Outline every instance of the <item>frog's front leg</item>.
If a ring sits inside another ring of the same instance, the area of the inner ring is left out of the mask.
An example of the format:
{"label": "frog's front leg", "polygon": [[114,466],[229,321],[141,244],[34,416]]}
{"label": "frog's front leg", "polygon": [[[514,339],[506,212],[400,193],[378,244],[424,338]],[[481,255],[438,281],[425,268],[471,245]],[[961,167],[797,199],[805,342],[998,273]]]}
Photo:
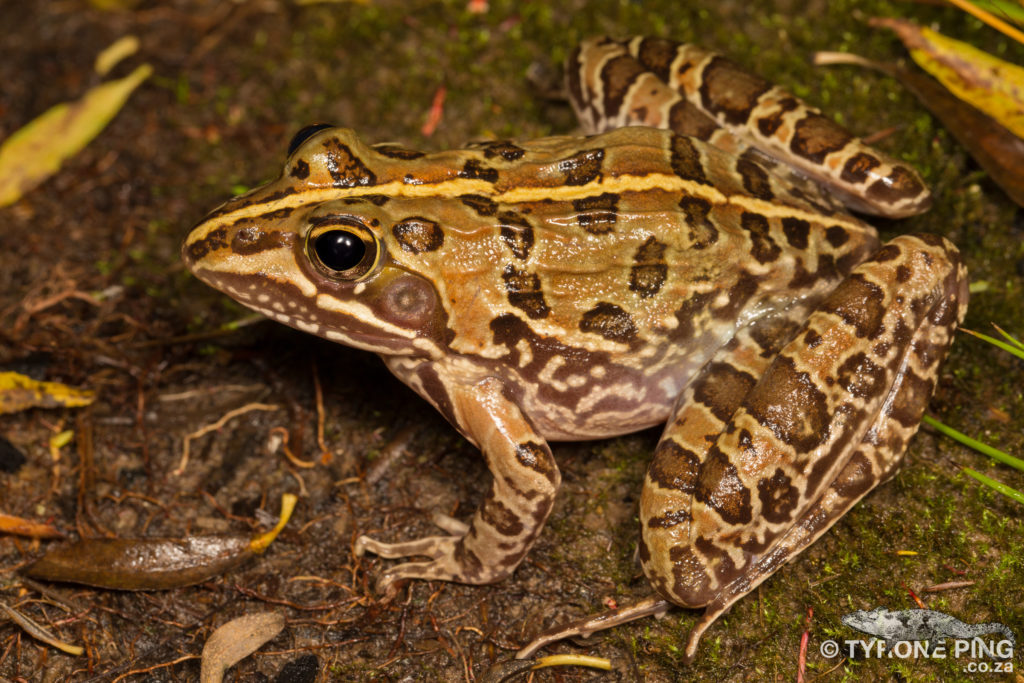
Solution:
{"label": "frog's front leg", "polygon": [[356,553],[368,551],[387,558],[422,556],[429,559],[400,564],[386,571],[377,582],[378,590],[392,596],[399,580],[412,578],[478,584],[497,582],[511,574],[528,552],[548,517],[560,482],[560,474],[546,441],[536,433],[517,405],[505,396],[503,383],[492,376],[469,383],[458,382],[439,364],[385,358],[393,372],[433,403],[475,445],[481,449],[493,478],[490,489],[465,532],[442,536],[430,537],[403,543],[383,543],[362,535],[356,542]]}
{"label": "frog's front leg", "polygon": [[760,334],[743,334],[720,351],[682,395],[650,467],[641,499],[642,542],[639,553],[647,575],[659,592],[677,605],[706,608],[705,616],[693,630],[685,654],[692,659],[701,633],[736,601],[814,541],[875,485],[892,475],[933,391],[939,365],[966,310],[966,274],[955,248],[941,237],[899,236],[858,267],[822,303],[776,356],[770,347],[758,353]]}

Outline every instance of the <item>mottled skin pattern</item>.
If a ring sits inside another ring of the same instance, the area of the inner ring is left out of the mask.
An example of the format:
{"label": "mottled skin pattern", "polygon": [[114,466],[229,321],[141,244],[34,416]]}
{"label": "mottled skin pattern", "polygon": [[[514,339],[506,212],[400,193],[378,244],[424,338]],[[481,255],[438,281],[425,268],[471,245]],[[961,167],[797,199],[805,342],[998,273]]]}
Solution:
{"label": "mottled skin pattern", "polygon": [[[446,523],[448,534],[399,544],[360,537],[356,548],[390,558],[423,557],[387,569],[377,586],[392,595],[400,579],[423,578],[485,584],[509,576],[530,549],[550,512],[561,478],[547,442],[612,436],[668,421],[642,493],[640,558],[654,588],[673,604],[708,607],[686,650],[692,658],[700,635],[717,616],[824,532],[866,492],[892,474],[931,394],[937,370],[966,306],[966,274],[953,245],[929,235],[901,237],[880,248],[873,228],[839,209],[835,199],[805,177],[807,167],[861,210],[900,216],[927,206],[928,192],[912,170],[877,153],[792,97],[715,56],[659,39],[599,40],[586,42],[568,61],[569,94],[586,128],[601,135],[490,142],[433,154],[362,142],[351,130],[332,128],[299,137],[280,178],[221,206],[191,231],[183,247],[184,260],[198,277],[250,307],[300,329],[381,355],[391,371],[429,401],[482,452],[495,479],[469,525]],[[350,263],[336,264],[320,247],[340,236],[361,245]]]}
{"label": "mottled skin pattern", "polygon": [[881,638],[887,642],[925,640],[933,641],[947,638],[968,639],[991,633],[997,633],[1015,645],[1015,637],[1008,627],[998,622],[968,624],[950,615],[935,610],[917,609],[893,611],[880,607],[871,611],[857,610],[842,617],[842,621],[845,625],[868,634]]}

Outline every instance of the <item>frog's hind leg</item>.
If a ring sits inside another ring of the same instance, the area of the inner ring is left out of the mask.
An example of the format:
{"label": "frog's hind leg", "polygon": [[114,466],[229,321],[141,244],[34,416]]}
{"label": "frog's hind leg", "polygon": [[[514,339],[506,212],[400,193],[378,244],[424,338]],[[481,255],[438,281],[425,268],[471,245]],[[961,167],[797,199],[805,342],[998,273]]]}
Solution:
{"label": "frog's hind leg", "polygon": [[665,598],[684,607],[706,607],[705,615],[693,629],[685,652],[692,659],[702,632],[723,612],[822,534],[876,484],[892,475],[927,403],[942,359],[966,307],[966,274],[955,248],[944,239],[924,235],[898,237],[861,265],[828,296],[765,369],[756,375],[731,362],[728,347],[720,352],[719,369],[710,368],[683,396],[652,461],[641,499],[641,559],[651,583]]}
{"label": "frog's hind leg", "polygon": [[795,186],[797,194],[817,205],[829,204],[828,196],[800,181],[800,173],[822,185],[853,210],[895,218],[924,212],[931,204],[931,195],[915,169],[880,152],[783,88],[747,71],[726,58],[697,46],[651,37],[638,36],[622,40],[595,38],[583,42],[568,58],[566,71],[570,98],[583,128],[591,133],[631,125],[654,126],[701,139],[769,169]]}

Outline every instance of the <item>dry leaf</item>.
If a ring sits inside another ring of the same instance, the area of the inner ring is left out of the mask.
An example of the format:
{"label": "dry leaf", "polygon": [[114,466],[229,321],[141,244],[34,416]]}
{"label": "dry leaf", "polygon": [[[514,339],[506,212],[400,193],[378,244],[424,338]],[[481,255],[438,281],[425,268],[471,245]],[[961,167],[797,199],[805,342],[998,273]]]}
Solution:
{"label": "dry leaf", "polygon": [[36,522],[11,515],[0,513],[0,533],[4,533],[44,539],[62,538],[63,534],[51,525],[43,523]]}
{"label": "dry leaf", "polygon": [[277,525],[267,532],[250,537],[241,535],[209,535],[178,538],[94,538],[56,545],[21,571],[30,577],[53,581],[67,582],[118,590],[163,590],[200,583],[225,572],[266,549],[288,522],[298,498],[292,494],[283,494],[282,509]]}
{"label": "dry leaf", "polygon": [[233,620],[216,629],[203,647],[200,683],[220,683],[227,669],[254,652],[281,632],[285,625],[284,616],[273,611],[247,615]]}
{"label": "dry leaf", "polygon": [[82,647],[70,644],[55,637],[48,630],[37,623],[24,614],[0,602],[0,611],[17,624],[34,638],[74,656],[82,655],[86,651]]}
{"label": "dry leaf", "polygon": [[93,391],[74,388],[60,383],[39,381],[15,372],[0,372],[0,414],[13,413],[35,407],[80,407],[88,405],[93,402],[95,395]]}
{"label": "dry leaf", "polygon": [[73,583],[118,590],[163,590],[200,583],[229,570],[253,555],[249,538],[241,535],[211,535],[179,538],[95,538],[60,544],[51,548],[40,558],[22,570],[27,576],[39,579]]}
{"label": "dry leaf", "polygon": [[892,18],[874,18],[870,25],[887,27],[895,32],[908,49],[911,56],[918,65],[938,80],[957,97],[984,112],[1019,137],[1024,138],[1024,69],[999,59],[966,43],[952,39],[925,27],[920,27],[908,21]]}
{"label": "dry leaf", "polygon": [[133,90],[141,84],[152,72],[152,66],[145,64],[138,67],[128,76],[96,86],[75,102],[58,104],[17,131],[0,145],[0,207],[14,203],[25,193],[57,171],[66,159],[76,154],[100,132],[122,107]]}

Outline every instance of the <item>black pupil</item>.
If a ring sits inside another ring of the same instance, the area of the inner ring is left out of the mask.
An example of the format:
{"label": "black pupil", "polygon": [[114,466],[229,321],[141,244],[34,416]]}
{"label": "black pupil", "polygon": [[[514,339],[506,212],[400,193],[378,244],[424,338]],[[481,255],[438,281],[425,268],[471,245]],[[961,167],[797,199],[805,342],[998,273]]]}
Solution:
{"label": "black pupil", "polygon": [[288,151],[289,156],[294,153],[299,146],[319,131],[333,127],[331,124],[321,123],[305,126],[296,133],[289,144]]}
{"label": "black pupil", "polygon": [[363,241],[356,235],[351,232],[343,230],[332,230],[315,237],[314,250],[321,263],[329,269],[337,271],[345,271],[358,266],[366,253],[366,247]]}

